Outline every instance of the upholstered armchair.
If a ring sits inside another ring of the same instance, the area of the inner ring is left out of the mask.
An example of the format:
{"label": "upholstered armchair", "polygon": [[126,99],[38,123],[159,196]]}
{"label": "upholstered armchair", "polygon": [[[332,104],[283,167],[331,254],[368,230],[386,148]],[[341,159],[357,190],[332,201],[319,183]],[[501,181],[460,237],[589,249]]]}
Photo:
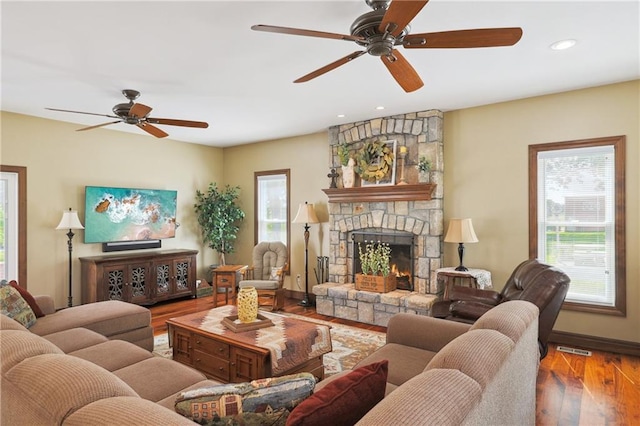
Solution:
{"label": "upholstered armchair", "polygon": [[259,302],[261,306],[270,306],[272,311],[282,309],[284,305],[284,276],[288,269],[288,255],[286,245],[280,242],[261,242],[253,248],[252,265],[246,272],[245,277],[239,284],[239,288],[248,287],[255,287],[258,293]]}
{"label": "upholstered armchair", "polygon": [[547,353],[547,342],[569,288],[570,278],[558,268],[542,263],[535,259],[531,259],[523,262],[514,270],[501,292],[463,287],[452,287],[449,293],[449,299],[436,302],[432,308],[432,316],[463,322],[472,323],[489,310],[498,304],[511,300],[525,300],[531,302],[537,306],[540,312],[539,319],[539,334],[538,338],[541,360]]}

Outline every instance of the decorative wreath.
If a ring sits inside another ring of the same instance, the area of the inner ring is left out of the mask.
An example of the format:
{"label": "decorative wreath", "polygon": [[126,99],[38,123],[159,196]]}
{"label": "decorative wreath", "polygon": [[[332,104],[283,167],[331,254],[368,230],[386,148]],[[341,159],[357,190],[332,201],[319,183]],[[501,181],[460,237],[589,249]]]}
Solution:
{"label": "decorative wreath", "polygon": [[391,170],[393,162],[393,152],[389,145],[382,141],[370,141],[365,144],[358,154],[356,160],[356,171],[363,180],[370,182],[377,182],[384,178]]}

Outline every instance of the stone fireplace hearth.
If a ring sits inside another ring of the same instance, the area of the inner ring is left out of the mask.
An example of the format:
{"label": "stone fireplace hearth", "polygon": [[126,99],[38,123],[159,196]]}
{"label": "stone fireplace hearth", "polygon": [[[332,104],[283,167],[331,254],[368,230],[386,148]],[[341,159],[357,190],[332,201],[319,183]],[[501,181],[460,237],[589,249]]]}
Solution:
{"label": "stone fireplace hearth", "polygon": [[[332,168],[339,168],[337,145],[346,142],[355,154],[368,141],[396,140],[398,147],[406,147],[407,153],[404,174],[408,185],[380,186],[328,189],[330,222],[329,282],[314,286],[313,291],[316,295],[318,313],[384,326],[392,314],[399,312],[411,312],[428,316],[436,291],[435,271],[442,266],[443,207],[442,190],[443,162],[442,112],[433,110],[376,119],[333,127],[329,131],[332,154]],[[352,235],[362,232],[385,235],[408,235],[412,236],[411,288],[383,294],[357,291],[353,287],[354,261],[357,251],[351,240]],[[420,176],[415,167],[420,157],[425,157],[432,163],[432,169],[428,176]]]}

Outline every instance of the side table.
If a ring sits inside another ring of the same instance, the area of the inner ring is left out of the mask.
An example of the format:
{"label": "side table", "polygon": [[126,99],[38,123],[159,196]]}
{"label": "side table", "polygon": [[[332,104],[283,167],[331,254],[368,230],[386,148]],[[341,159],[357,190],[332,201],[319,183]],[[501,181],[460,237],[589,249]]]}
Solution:
{"label": "side table", "polygon": [[451,287],[456,286],[463,286],[484,289],[492,289],[491,273],[489,271],[481,269],[473,269],[471,268],[466,271],[456,271],[454,267],[448,267],[446,268],[441,268],[436,270],[437,282],[437,295],[442,300],[448,300],[448,298]]}
{"label": "side table", "polygon": [[229,304],[229,296],[231,296],[232,303],[236,295],[236,289],[243,276],[248,268],[248,265],[222,265],[212,270],[213,276],[212,275],[213,308],[217,307],[217,292],[218,288],[225,288],[225,304]]}

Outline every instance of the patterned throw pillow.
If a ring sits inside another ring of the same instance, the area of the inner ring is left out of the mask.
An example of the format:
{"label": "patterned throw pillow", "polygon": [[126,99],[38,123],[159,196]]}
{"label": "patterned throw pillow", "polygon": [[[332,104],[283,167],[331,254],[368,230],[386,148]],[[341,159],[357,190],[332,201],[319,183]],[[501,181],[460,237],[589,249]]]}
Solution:
{"label": "patterned throw pillow", "polygon": [[280,277],[282,273],[283,267],[273,267],[272,266],[270,275],[269,280],[278,281],[280,280]]}
{"label": "patterned throw pillow", "polygon": [[304,401],[293,410],[287,420],[286,426],[346,426],[355,424],[380,401],[384,398],[386,389],[388,370],[388,360],[383,360],[378,362],[362,366],[339,378],[332,381]]}
{"label": "patterned throw pillow", "polygon": [[37,304],[34,297],[25,289],[19,286],[16,280],[12,280],[8,283],[17,290],[29,305],[35,314],[36,318],[44,317],[45,315]]}
{"label": "patterned throw pillow", "polygon": [[248,383],[227,384],[209,387],[183,392],[176,397],[175,408],[176,412],[199,424],[211,426],[224,425],[277,425],[284,426],[287,418],[291,410],[311,394],[316,384],[315,377],[309,373],[301,373],[279,377],[255,380]]}
{"label": "patterned throw pillow", "polygon": [[36,323],[36,317],[33,311],[29,305],[16,289],[9,285],[0,287],[0,312],[17,321],[27,328]]}

